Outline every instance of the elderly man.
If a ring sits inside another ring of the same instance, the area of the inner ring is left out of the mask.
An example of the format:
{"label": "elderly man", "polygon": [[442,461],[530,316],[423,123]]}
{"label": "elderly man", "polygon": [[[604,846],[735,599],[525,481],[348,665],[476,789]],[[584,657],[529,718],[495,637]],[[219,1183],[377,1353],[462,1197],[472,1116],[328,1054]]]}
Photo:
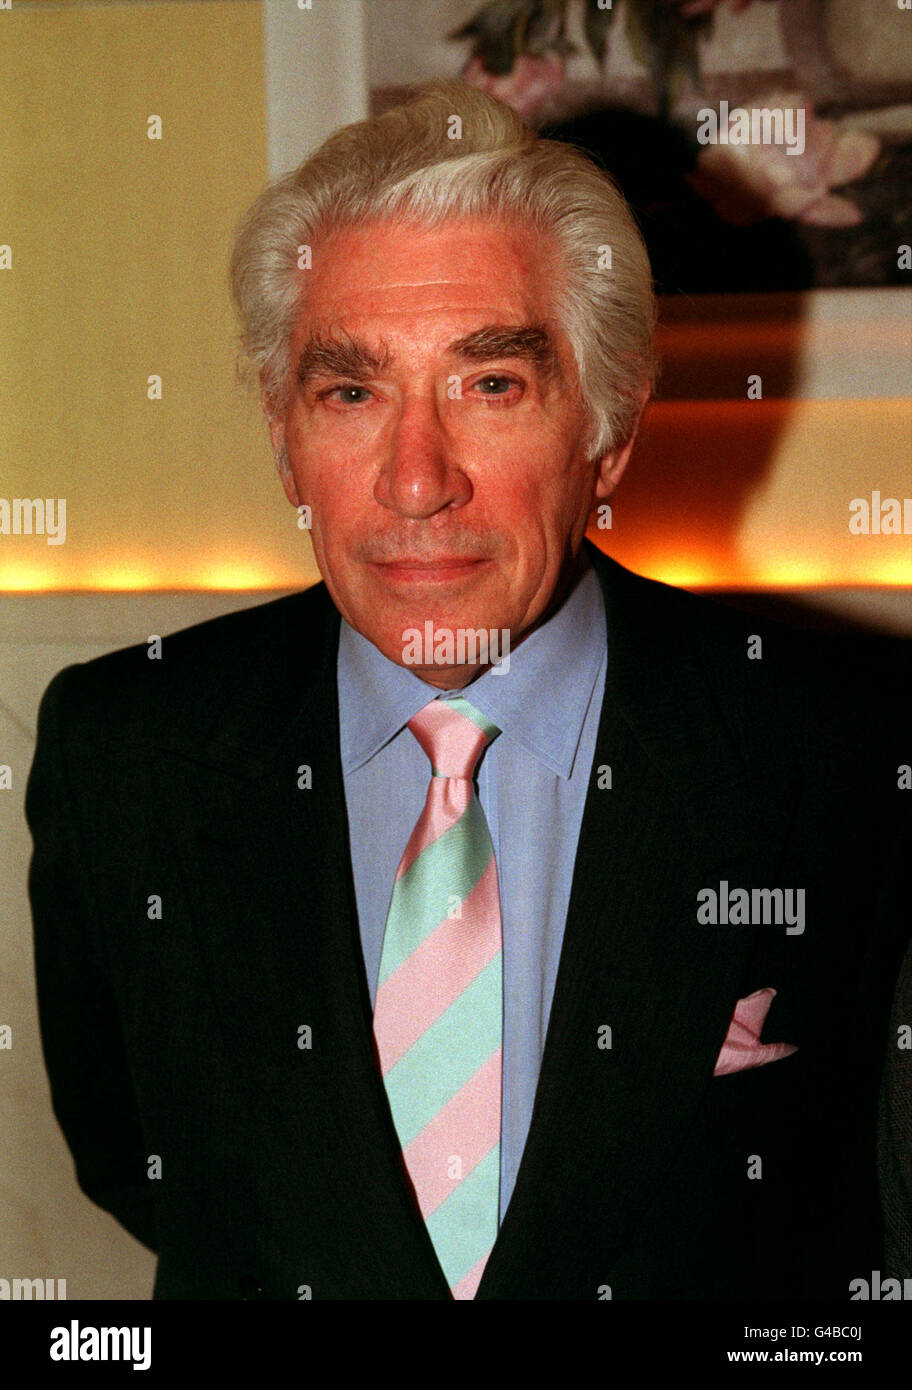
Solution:
{"label": "elderly man", "polygon": [[240,231],[231,268],[245,345],[259,382],[285,494],[310,517],[321,586],[166,638],[160,661],[143,645],[61,673],[46,694],[27,804],[36,848],[31,879],[44,1047],[55,1103],[84,1191],[160,1255],[155,1297],[237,1299],[660,1299],[848,1295],[881,1261],[874,1147],[877,1090],[892,990],[903,946],[892,839],[895,757],[864,681],[794,635],[625,572],[583,539],[589,520],[621,478],[651,386],[653,306],[648,260],[630,214],[608,179],[575,150],[537,138],[510,110],[460,85],[435,85],[386,115],[342,130],[258,201]]}

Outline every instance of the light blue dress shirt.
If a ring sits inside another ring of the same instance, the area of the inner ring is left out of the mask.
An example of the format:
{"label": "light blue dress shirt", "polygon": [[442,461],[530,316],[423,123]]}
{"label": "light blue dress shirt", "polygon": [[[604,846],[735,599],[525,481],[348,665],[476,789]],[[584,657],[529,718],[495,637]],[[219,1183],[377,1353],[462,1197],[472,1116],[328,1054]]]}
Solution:
{"label": "light blue dress shirt", "polygon": [[[510,653],[510,670],[499,675],[491,668],[460,693],[502,730],[482,755],[477,774],[478,795],[491,831],[500,889],[503,940],[504,1030],[500,1221],[510,1202],[530,1124],[563,938],[583,808],[589,785],[605,682],[607,641],[604,603],[596,573],[589,565],[559,610]],[[430,763],[406,722],[431,700],[448,695],[390,660],[342,620],[338,656],[341,755],[362,950],[373,1006],[392,887],[404,848],[423,808],[430,779]]]}

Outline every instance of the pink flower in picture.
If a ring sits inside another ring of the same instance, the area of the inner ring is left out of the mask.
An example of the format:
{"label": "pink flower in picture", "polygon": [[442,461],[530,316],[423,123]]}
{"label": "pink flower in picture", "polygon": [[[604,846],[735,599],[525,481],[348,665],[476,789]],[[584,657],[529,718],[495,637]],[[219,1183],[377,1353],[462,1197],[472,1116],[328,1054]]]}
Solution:
{"label": "pink flower in picture", "polygon": [[714,143],[703,148],[690,181],[698,193],[713,205],[721,218],[734,225],[745,225],[771,215],[820,226],[841,227],[858,225],[864,218],[853,201],[830,191],[865,175],[880,155],[881,143],[876,135],[815,117],[810,100],[800,95],[775,93],[753,100],[751,109],[774,108],[804,110],[804,149],[799,153],[789,153],[786,145],[770,143]]}

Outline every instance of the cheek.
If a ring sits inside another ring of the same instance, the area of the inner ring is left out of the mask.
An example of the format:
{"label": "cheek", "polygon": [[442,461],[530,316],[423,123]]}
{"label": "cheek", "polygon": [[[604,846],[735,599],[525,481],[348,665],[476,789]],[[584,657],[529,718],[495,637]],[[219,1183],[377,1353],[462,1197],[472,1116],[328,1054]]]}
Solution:
{"label": "cheek", "polygon": [[515,471],[476,488],[476,500],[490,521],[513,533],[521,549],[532,549],[552,540],[561,540],[573,526],[588,495],[586,480],[573,473],[562,463],[543,461],[541,468],[517,478]]}
{"label": "cheek", "polygon": [[329,467],[343,472],[349,471],[366,458],[382,452],[391,424],[389,414],[381,410],[344,412],[328,409],[318,401],[313,407],[297,402],[287,427],[290,444],[311,467],[320,468],[319,460],[330,460]]}
{"label": "cheek", "polygon": [[301,447],[297,440],[292,440],[290,456],[292,472],[301,501],[311,506],[313,513],[313,540],[333,548],[336,540],[363,523],[359,520],[369,500],[364,494],[364,467],[338,452],[317,447],[315,441],[308,436],[307,447]]}
{"label": "cheek", "polygon": [[364,524],[348,498],[347,490],[334,479],[317,469],[301,468],[295,470],[296,481],[301,501],[311,507],[310,539],[320,572],[329,571],[341,581],[348,570],[347,557],[352,551],[355,541],[364,531]]}

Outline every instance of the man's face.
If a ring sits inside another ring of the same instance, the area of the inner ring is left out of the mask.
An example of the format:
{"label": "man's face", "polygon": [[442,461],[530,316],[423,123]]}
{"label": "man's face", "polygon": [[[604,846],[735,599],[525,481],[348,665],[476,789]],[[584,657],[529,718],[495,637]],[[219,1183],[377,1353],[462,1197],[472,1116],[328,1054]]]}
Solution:
{"label": "man's face", "polygon": [[388,656],[442,689],[465,683],[480,669],[406,661],[406,633],[432,622],[436,633],[461,629],[508,630],[511,648],[543,617],[571,571],[594,499],[610,493],[627,453],[593,462],[585,449],[587,427],[570,346],[555,321],[549,293],[559,266],[551,249],[529,230],[482,221],[457,221],[431,231],[393,221],[339,230],[317,243],[291,345],[292,389],[286,409],[269,420],[274,446],[286,448],[291,473],[284,481],[290,502],[312,508],[312,539],[319,568],[336,606],[349,623]]}

